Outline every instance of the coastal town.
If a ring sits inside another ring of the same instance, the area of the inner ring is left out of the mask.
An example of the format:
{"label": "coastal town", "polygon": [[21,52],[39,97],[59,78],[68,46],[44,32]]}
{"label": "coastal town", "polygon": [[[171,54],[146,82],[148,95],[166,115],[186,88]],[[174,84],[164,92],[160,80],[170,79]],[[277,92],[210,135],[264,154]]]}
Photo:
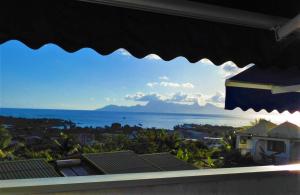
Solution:
{"label": "coastal town", "polygon": [[145,154],[167,152],[182,160],[201,168],[216,167],[226,167],[240,165],[242,166],[244,162],[249,166],[250,161],[242,158],[235,149],[235,128],[225,126],[199,125],[187,125],[177,126],[172,130],[149,128],[144,128],[137,126],[122,125],[118,123],[114,123],[110,126],[100,127],[81,127],[72,122],[58,119],[31,119],[7,117],[0,117],[1,131],[1,160],[16,160],[38,158],[44,158],[50,161],[60,159],[64,159],[80,155],[84,153],[96,153],[127,150],[131,150],[138,154]]}
{"label": "coastal town", "polygon": [[[122,125],[118,123],[114,123],[110,126],[100,127],[80,127],[71,121],[58,119],[32,119],[8,117],[1,116],[0,119],[1,128],[0,133],[0,155],[1,161],[13,161],[33,159],[43,159],[49,162],[55,162],[60,160],[77,159],[82,159],[85,154],[98,154],[110,152],[125,151],[131,151],[136,155],[167,153],[177,159],[183,161],[196,168],[214,168],[231,167],[252,166],[264,164],[284,164],[299,161],[300,128],[289,123],[284,123],[281,125],[277,125],[265,120],[257,120],[248,126],[236,128],[228,126],[221,126],[188,124],[176,125],[173,130],[150,128],[144,128],[137,126]],[[276,132],[282,132],[282,134],[276,134]],[[284,131],[278,130],[284,128]]]}

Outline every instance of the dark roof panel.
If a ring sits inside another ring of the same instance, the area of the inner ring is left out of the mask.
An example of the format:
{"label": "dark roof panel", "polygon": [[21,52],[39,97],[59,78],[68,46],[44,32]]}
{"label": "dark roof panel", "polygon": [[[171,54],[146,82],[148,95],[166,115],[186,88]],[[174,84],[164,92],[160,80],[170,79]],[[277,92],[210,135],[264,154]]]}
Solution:
{"label": "dark roof panel", "polygon": [[183,161],[168,153],[156,153],[154,154],[148,154],[140,155],[140,157],[146,160],[151,163],[160,168],[164,171],[168,171],[185,170],[193,170],[197,169],[197,168]]}
{"label": "dark roof panel", "polygon": [[[281,87],[286,87],[295,85],[296,86],[300,84],[300,68],[291,68],[283,70],[275,68],[271,69],[264,69],[254,66],[250,68],[227,80],[226,87],[226,92],[225,109],[233,110],[238,107],[245,111],[252,108],[255,112],[264,109],[268,112],[272,112],[273,110],[277,110],[279,112],[290,111],[288,112],[293,113],[300,110],[300,93],[296,92],[296,90],[289,90],[281,92],[279,91],[285,89]],[[234,82],[238,84],[229,85],[231,82]],[[245,84],[252,84],[247,87],[243,86]]]}
{"label": "dark roof panel", "polygon": [[300,84],[300,68],[296,67],[291,68],[283,70],[278,68],[275,68],[263,69],[256,66],[253,66],[248,69],[228,79],[228,80],[232,81],[245,82],[251,83],[268,84],[277,85],[281,86],[296,85]]}
{"label": "dark roof panel", "polygon": [[15,179],[19,179],[38,178],[58,177],[60,176],[51,165],[46,162],[45,160],[41,159],[34,159],[30,160],[10,161],[6,161],[0,162],[0,180]]}
{"label": "dark roof panel", "polygon": [[95,166],[106,174],[113,174],[128,173],[149,172],[161,171],[159,168],[149,163],[142,158],[141,159],[138,155],[131,151],[121,151],[119,152],[112,152],[93,154],[84,154],[83,157]]}

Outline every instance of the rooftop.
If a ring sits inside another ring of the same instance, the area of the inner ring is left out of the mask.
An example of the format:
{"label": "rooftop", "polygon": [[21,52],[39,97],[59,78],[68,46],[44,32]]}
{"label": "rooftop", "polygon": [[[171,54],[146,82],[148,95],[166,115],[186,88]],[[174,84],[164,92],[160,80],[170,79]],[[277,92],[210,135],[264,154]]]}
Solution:
{"label": "rooftop", "polygon": [[83,157],[85,159],[96,167],[104,173],[107,174],[131,173],[148,172],[164,171],[185,170],[192,170],[197,168],[183,161],[178,159],[174,156],[168,153],[161,153],[138,155],[131,151],[120,151],[116,152],[112,152],[92,154],[84,154]]}
{"label": "rooftop", "polygon": [[253,126],[248,129],[247,129],[244,131],[243,131],[239,133],[245,134],[249,134],[257,136],[267,136],[269,131],[275,127],[277,126],[277,125],[269,121],[265,120],[259,120],[259,122]]}
{"label": "rooftop", "polygon": [[144,159],[148,162],[155,165],[155,166],[160,168],[161,170],[166,171],[186,170],[194,170],[198,168],[196,168],[190,164],[178,159],[172,155],[168,153],[156,153],[152,154],[148,154],[140,155],[140,157]]}
{"label": "rooftop", "polygon": [[245,134],[254,136],[269,137],[285,139],[300,139],[300,128],[296,125],[289,122],[285,122],[279,125],[277,125],[268,121],[264,120],[260,120],[259,123],[250,128],[243,131],[240,131],[239,134]]}
{"label": "rooftop", "polygon": [[271,137],[281,138],[296,139],[300,139],[300,127],[298,127],[298,126],[288,122],[285,122],[270,130],[268,134]]}
{"label": "rooftop", "polygon": [[48,163],[45,159],[35,159],[15,161],[8,161],[0,162],[0,180],[15,179],[46,178],[53,177],[85,176],[111,174],[136,173],[166,171],[187,170],[195,170],[197,168],[183,161],[168,153],[161,153],[138,155],[131,151],[118,151],[114,152],[110,152],[89,154],[83,154],[81,158],[60,160]]}
{"label": "rooftop", "polygon": [[107,174],[130,173],[149,172],[161,171],[159,168],[149,163],[143,159],[138,156],[138,155],[131,151],[121,151],[117,152],[111,152],[92,154],[84,154],[83,156],[86,160],[92,164],[104,173]]}
{"label": "rooftop", "polygon": [[53,166],[50,165],[46,160],[40,159],[32,159],[30,160],[9,161],[0,162],[0,180],[16,179],[35,178],[58,177],[60,176],[56,171]]}

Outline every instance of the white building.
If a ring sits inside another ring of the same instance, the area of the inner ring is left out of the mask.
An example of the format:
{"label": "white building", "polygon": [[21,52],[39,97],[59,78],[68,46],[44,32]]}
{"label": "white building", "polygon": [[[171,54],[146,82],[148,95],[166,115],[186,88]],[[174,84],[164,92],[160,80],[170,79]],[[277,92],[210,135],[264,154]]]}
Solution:
{"label": "white building", "polygon": [[260,120],[258,124],[248,129],[237,134],[237,143],[236,147],[240,150],[242,155],[250,154],[255,162],[262,163],[282,164],[300,161],[300,128],[292,123],[286,122],[279,125],[278,126],[268,121]]}

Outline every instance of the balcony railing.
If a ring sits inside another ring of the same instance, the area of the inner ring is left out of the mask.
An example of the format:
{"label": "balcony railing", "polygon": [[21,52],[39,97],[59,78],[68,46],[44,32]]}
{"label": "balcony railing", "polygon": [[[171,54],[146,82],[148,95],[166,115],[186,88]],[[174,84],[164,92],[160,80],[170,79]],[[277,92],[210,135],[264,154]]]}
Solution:
{"label": "balcony railing", "polygon": [[300,194],[300,164],[276,166],[265,166],[234,168],[208,169],[199,170],[160,172],[142,173],[89,176],[67,177],[14,180],[4,180],[0,181],[0,195],[11,194],[53,194],[57,195],[78,194],[144,194],[173,194],[171,195],[180,194],[286,194]]}

